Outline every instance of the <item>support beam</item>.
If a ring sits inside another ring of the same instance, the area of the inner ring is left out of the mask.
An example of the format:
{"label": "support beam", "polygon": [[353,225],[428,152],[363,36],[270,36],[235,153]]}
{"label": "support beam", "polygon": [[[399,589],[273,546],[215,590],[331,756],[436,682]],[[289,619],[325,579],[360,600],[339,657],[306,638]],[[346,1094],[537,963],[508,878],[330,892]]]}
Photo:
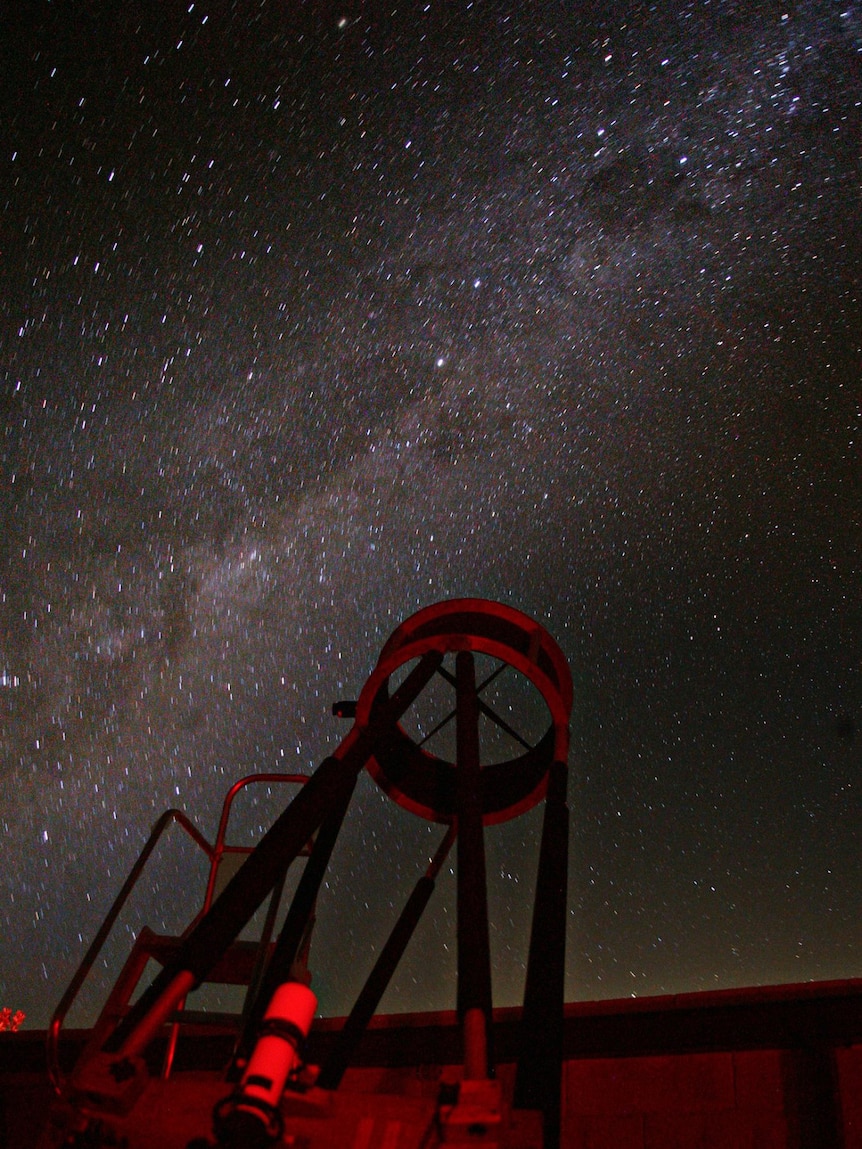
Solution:
{"label": "support beam", "polygon": [[260,989],[250,1007],[237,1044],[235,1064],[250,1055],[255,1041],[256,1033],[271,999],[277,988],[292,978],[292,969],[314,913],[316,900],[355,787],[356,777],[353,784],[338,804],[328,813],[321,826],[293,898],[274,950],[262,978]]}
{"label": "support beam", "polygon": [[563,1022],[569,821],[566,803],[567,773],[565,764],[556,761],[551,767],[545,808],[526,981],[520,1045],[515,1090],[515,1104],[518,1108],[543,1110],[546,1149],[558,1149],[560,1134],[560,1105],[563,1046]]}
{"label": "support beam", "polygon": [[[456,658],[457,748],[457,875],[458,1009],[465,1035],[465,1061],[474,1077],[487,1077],[490,1066],[490,1053],[487,1048],[491,1027],[492,993],[485,856],[481,798],[481,775],[479,751],[478,717],[479,713],[473,655],[468,651],[460,651]],[[479,1050],[480,1037],[484,1038],[486,1050]],[[481,1036],[479,1016],[483,1023]]]}
{"label": "support beam", "polygon": [[374,1015],[434,890],[436,878],[454,839],[454,830],[450,827],[427,871],[416,884],[376,962],[339,1035],[335,1047],[321,1070],[318,1085],[326,1089],[337,1089],[354,1052]]}

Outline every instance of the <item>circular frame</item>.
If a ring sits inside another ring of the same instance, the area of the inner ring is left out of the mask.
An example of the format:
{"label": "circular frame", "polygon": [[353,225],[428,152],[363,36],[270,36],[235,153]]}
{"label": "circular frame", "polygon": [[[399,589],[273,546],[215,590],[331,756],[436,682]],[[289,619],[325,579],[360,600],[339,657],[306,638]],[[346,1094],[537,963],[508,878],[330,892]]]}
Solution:
{"label": "circular frame", "polygon": [[[455,599],[424,608],[397,627],[385,645],[357,703],[357,726],[367,726],[390,697],[389,682],[399,668],[433,650],[444,654],[466,651],[483,654],[509,665],[525,677],[543,697],[552,721],[539,743],[520,756],[481,767],[483,824],[501,823],[529,810],[545,796],[548,770],[554,761],[567,762],[569,743],[569,719],[573,697],[571,675],[564,655],[546,630],[528,616],[511,607],[484,599]],[[456,813],[456,765],[425,751],[398,725],[380,735],[367,765],[370,774],[385,792],[406,809],[433,822],[451,823]]]}

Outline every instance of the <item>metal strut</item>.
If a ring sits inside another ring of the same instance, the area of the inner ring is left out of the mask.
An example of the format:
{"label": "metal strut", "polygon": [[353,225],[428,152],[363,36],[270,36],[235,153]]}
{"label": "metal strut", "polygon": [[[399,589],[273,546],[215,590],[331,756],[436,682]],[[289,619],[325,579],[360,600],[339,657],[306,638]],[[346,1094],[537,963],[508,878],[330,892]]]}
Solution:
{"label": "metal strut", "polygon": [[264,973],[259,991],[251,1004],[238,1041],[234,1058],[234,1066],[248,1057],[269,1002],[278,987],[293,978],[293,967],[314,914],[317,896],[354,790],[356,781],[355,775],[350,786],[323,821],[291,904],[273,953]]}
{"label": "metal strut", "polygon": [[480,1079],[488,1076],[492,1005],[492,992],[484,837],[482,818],[478,723],[479,714],[473,654],[463,650],[456,657],[457,743],[457,891],[458,975],[457,1004],[464,1034],[466,1077]]}
{"label": "metal strut", "polygon": [[436,879],[455,838],[455,828],[451,825],[427,870],[415,886],[361,991],[338,1037],[335,1047],[321,1070],[318,1083],[322,1088],[335,1089],[339,1086],[350,1060],[379,1004],[403,955],[434,890]]}
{"label": "metal strut", "polygon": [[543,1110],[545,1130],[545,1149],[559,1149],[561,1115],[561,1081],[563,1058],[563,1031],[569,818],[566,802],[567,770],[564,763],[555,762],[551,768],[545,807],[527,971],[515,1089],[515,1105],[520,1108]]}

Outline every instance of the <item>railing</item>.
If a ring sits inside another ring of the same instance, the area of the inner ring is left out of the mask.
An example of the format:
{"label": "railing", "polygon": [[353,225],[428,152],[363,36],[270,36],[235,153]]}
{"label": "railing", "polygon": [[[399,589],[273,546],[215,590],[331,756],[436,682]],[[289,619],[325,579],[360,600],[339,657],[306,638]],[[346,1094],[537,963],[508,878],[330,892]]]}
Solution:
{"label": "railing", "polygon": [[254,846],[226,846],[224,841],[233,800],[240,790],[253,783],[292,783],[301,785],[308,781],[307,775],[272,773],[262,773],[245,776],[232,786],[224,801],[215,844],[211,845],[183,812],[173,808],[166,810],[155,823],[146,842],[53,1014],[46,1034],[46,1050],[48,1073],[55,1092],[61,1094],[65,1081],[59,1061],[60,1034],[67,1014],[79,993],[162,834],[172,822],[176,822],[205,853],[210,863],[210,871],[203,907],[195,921],[208,911],[214,898],[219,864],[226,853],[250,854]]}
{"label": "railing", "polygon": [[[220,876],[224,856],[248,856],[255,847],[226,845],[225,840],[233,801],[240,790],[253,783],[287,783],[303,785],[309,780],[307,775],[272,773],[261,773],[243,777],[231,787],[224,800],[213,852],[213,857],[203,907],[186,929],[184,936],[189,933],[207,912],[220,893],[224,883]],[[212,1024],[237,1019],[242,1027],[248,1010],[260,987],[266,963],[268,949],[274,929],[286,877],[286,869],[273,891],[258,945],[258,953],[250,976],[242,1014],[238,1019],[229,1014],[196,1014],[194,1020],[202,1022],[206,1019]],[[166,1047],[161,1075],[164,1080],[170,1076],[176,1050],[182,1015],[186,1009],[185,997],[177,1006]],[[310,844],[302,852],[303,856],[308,856]]]}
{"label": "railing", "polygon": [[75,1000],[115,923],[162,834],[171,822],[177,822],[203,850],[211,863],[216,851],[182,811],[172,808],[165,811],[155,823],[148,839],[53,1014],[46,1035],[48,1073],[55,1092],[61,1093],[64,1081],[59,1062],[59,1037],[65,1017]]}

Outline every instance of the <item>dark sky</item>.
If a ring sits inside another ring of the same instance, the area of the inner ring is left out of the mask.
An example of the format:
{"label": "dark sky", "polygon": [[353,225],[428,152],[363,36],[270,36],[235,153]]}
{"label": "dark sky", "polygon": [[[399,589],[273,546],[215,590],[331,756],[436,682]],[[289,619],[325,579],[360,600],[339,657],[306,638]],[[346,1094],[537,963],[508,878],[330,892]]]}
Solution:
{"label": "dark sky", "polygon": [[[1,17],[0,324],[3,426],[0,549],[0,776],[4,865],[0,877],[0,1001],[43,1026],[160,811],[179,805],[211,836],[227,784],[249,770],[311,770],[346,729],[328,714],[333,698],[356,696],[393,626],[421,606],[457,594],[503,599],[542,621],[567,653],[575,682],[568,995],[575,999],[862,975],[862,707],[860,573],[860,140],[862,136],[862,9],[857,0],[765,3],[333,3],[32,0]],[[324,893],[312,963],[324,1010],[343,1010],[439,836],[363,781]],[[537,813],[488,834],[497,1000],[520,995],[537,830]],[[202,898],[202,872],[173,838],[95,975],[80,1020],[92,1015],[141,921],[176,930]],[[448,873],[387,1008],[454,1005],[453,879]],[[250,801],[239,816],[247,834],[268,816]]]}

